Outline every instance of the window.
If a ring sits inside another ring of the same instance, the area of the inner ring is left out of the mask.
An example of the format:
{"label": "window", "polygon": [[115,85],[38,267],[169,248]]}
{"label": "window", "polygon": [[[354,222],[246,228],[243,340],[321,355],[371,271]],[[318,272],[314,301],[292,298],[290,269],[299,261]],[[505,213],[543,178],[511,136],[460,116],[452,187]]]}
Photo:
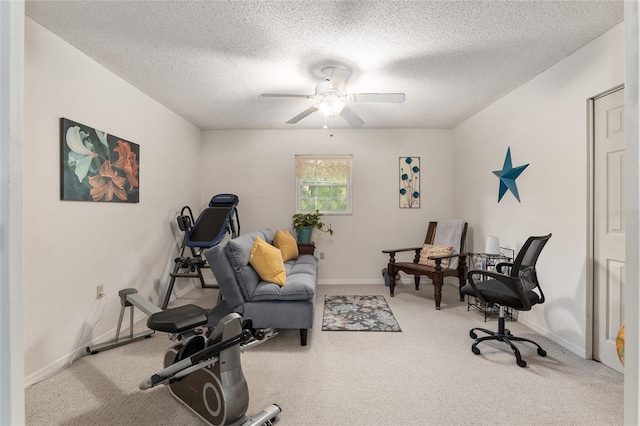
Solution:
{"label": "window", "polygon": [[352,210],[351,201],[352,155],[296,155],[296,213],[301,213],[318,210],[325,214],[351,214]]}

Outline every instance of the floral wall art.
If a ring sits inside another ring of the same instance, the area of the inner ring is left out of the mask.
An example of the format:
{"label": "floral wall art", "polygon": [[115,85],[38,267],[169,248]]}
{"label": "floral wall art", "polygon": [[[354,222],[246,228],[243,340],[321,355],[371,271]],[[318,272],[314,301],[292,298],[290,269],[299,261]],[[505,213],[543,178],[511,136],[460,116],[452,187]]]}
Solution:
{"label": "floral wall art", "polygon": [[61,200],[67,200],[103,202],[139,203],[139,145],[65,118],[61,118]]}
{"label": "floral wall art", "polygon": [[420,157],[400,157],[399,172],[399,183],[400,187],[399,192],[399,198],[400,208],[420,208]]}

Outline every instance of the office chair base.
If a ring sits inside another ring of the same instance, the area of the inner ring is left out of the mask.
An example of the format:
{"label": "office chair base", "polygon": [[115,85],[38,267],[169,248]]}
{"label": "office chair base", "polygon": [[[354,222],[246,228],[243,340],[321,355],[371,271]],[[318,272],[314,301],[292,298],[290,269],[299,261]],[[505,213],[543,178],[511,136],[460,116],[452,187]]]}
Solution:
{"label": "office chair base", "polygon": [[[469,335],[474,341],[471,347],[472,352],[477,356],[481,353],[477,346],[481,342],[489,340],[495,340],[503,342],[509,345],[515,356],[517,365],[521,367],[526,367],[527,363],[522,358],[520,351],[513,341],[526,342],[530,343],[536,346],[538,355],[542,357],[546,357],[547,353],[541,346],[534,341],[521,337],[513,336],[509,330],[504,328],[504,317],[499,317],[499,331],[495,332],[482,328],[475,328],[471,329]],[[475,331],[481,331],[489,335],[482,337],[478,337]]]}

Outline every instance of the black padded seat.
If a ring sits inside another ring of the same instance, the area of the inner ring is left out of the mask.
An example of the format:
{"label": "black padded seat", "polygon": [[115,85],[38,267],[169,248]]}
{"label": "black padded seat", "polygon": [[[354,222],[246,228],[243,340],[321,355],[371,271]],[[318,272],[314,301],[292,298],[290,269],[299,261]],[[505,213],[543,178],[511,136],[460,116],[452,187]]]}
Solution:
{"label": "black padded seat", "polygon": [[208,323],[208,310],[192,304],[182,306],[169,309],[152,314],[147,321],[147,327],[153,330],[170,333],[178,333],[189,330]]}
{"label": "black padded seat", "polygon": [[[520,310],[524,309],[522,302],[512,290],[505,284],[497,280],[487,280],[485,281],[476,282],[475,285],[478,290],[488,301]],[[524,293],[531,305],[534,305],[540,303],[540,296],[536,293],[532,291]],[[477,296],[472,286],[468,284],[459,289],[463,295]]]}

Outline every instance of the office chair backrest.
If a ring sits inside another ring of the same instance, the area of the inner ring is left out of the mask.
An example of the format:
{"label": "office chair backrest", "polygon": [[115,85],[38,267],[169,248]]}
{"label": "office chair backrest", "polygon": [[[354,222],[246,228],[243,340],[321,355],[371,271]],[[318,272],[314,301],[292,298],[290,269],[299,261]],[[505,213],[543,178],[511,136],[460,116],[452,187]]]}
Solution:
{"label": "office chair backrest", "polygon": [[534,267],[543,248],[552,235],[551,233],[545,236],[533,236],[528,238],[519,252],[513,264],[511,272],[511,276],[518,276],[521,270],[531,267]]}
{"label": "office chair backrest", "polygon": [[512,266],[510,275],[516,277],[520,278],[524,291],[529,291],[539,285],[535,269],[535,265],[540,254],[547,241],[551,238],[552,234],[549,234],[545,236],[535,236],[529,237],[519,252]]}

